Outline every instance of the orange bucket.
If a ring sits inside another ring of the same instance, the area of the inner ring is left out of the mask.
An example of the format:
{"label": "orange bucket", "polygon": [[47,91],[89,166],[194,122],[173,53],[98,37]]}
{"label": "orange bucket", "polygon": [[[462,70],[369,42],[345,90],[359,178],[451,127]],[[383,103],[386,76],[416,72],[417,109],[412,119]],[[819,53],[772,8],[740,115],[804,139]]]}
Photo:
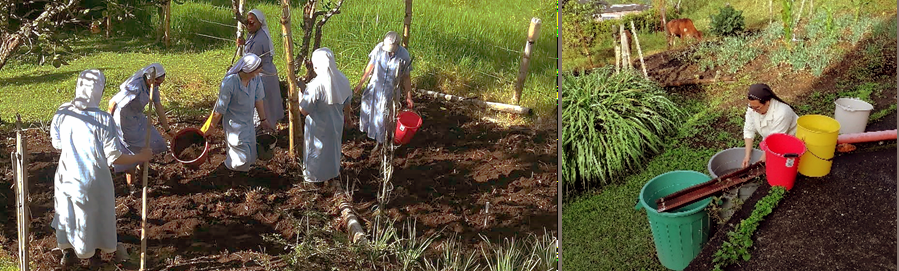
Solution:
{"label": "orange bucket", "polygon": [[[171,151],[176,160],[188,167],[196,169],[206,161],[209,149],[209,144],[204,134],[201,130],[194,128],[185,128],[176,134],[171,141]],[[201,141],[203,142],[204,146],[203,152],[194,159],[186,160],[179,156],[183,150]]]}
{"label": "orange bucket", "polygon": [[421,127],[422,122],[422,118],[416,113],[412,111],[404,111],[398,115],[397,125],[394,138],[394,143],[401,145],[409,143],[417,130]]}

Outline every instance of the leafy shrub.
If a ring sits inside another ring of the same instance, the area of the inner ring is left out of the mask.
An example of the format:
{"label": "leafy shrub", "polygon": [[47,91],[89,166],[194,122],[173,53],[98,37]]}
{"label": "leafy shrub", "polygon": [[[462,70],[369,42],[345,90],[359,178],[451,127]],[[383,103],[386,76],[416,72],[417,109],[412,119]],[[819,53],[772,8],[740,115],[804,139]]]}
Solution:
{"label": "leafy shrub", "polygon": [[606,67],[594,70],[590,75],[575,76],[563,73],[562,118],[564,125],[562,133],[562,182],[571,187],[578,185],[583,188],[597,187],[612,183],[613,179],[640,167],[640,163],[650,154],[654,154],[662,149],[665,136],[677,130],[678,123],[674,123],[683,114],[676,104],[668,99],[665,92],[653,82],[645,79],[635,71],[626,70],[616,74],[614,68]]}
{"label": "leafy shrub", "polygon": [[728,5],[719,9],[719,14],[710,16],[711,22],[710,31],[713,33],[724,36],[730,36],[742,33],[745,28],[744,18],[742,15],[742,11],[739,11]]}

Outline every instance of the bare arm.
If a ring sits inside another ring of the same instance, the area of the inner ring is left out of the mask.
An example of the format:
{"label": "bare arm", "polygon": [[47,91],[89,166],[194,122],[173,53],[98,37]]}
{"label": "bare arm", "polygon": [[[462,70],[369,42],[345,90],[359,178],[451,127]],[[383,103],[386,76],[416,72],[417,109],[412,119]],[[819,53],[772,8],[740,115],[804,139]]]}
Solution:
{"label": "bare arm", "polygon": [[255,108],[257,112],[260,119],[261,120],[267,120],[266,115],[265,117],[264,102],[263,100],[258,100],[260,101],[255,101]]}
{"label": "bare arm", "polygon": [[115,113],[114,112],[116,108],[117,104],[114,100],[110,99],[108,106],[107,112],[111,115]]}
{"label": "bare arm", "polygon": [[411,77],[408,73],[404,75],[403,80],[403,84],[406,91],[406,96],[407,104],[410,109],[412,108],[414,104],[412,101],[412,90]]}
{"label": "bare arm", "polygon": [[744,168],[748,166],[751,158],[752,148],[754,142],[754,138],[744,138],[745,146],[745,152],[744,159],[742,165]]}
{"label": "bare arm", "polygon": [[141,152],[135,155],[131,155],[123,154],[112,163],[118,165],[123,165],[139,163],[145,162],[149,161],[152,157],[152,153],[149,148],[143,148]]}
{"label": "bare arm", "polygon": [[368,79],[370,75],[373,70],[374,66],[373,64],[368,64],[364,72],[362,77],[359,82],[354,89],[354,92],[358,92],[361,88],[362,84]]}
{"label": "bare arm", "polygon": [[167,133],[172,131],[168,121],[166,116],[164,107],[162,106],[161,102],[154,102],[154,105],[156,113],[159,119],[160,124],[161,124]]}

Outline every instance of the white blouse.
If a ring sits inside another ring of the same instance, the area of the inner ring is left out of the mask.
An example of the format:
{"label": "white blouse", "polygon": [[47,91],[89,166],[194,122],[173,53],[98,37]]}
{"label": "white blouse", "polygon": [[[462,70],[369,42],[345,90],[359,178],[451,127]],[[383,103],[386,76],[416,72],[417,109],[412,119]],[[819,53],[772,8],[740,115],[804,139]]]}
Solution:
{"label": "white blouse", "polygon": [[773,99],[769,101],[771,104],[766,114],[760,114],[748,107],[745,115],[744,134],[744,139],[753,139],[756,133],[760,134],[763,138],[774,133],[783,133],[792,135],[796,134],[798,116],[794,112],[790,106]]}

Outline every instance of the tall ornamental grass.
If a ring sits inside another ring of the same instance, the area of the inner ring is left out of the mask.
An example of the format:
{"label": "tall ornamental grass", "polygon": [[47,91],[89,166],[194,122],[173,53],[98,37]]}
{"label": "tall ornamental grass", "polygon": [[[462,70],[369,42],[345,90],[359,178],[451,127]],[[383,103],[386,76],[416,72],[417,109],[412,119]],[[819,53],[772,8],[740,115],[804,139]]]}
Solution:
{"label": "tall ornamental grass", "polygon": [[638,169],[647,156],[658,152],[663,148],[665,136],[675,131],[678,124],[678,120],[683,114],[676,104],[667,98],[666,93],[658,86],[635,72],[626,71],[616,74],[613,68],[599,68],[588,75],[576,76],[569,74],[563,74],[562,95],[563,117],[562,148],[562,182],[570,188],[594,188],[613,183],[615,179],[630,171]]}

